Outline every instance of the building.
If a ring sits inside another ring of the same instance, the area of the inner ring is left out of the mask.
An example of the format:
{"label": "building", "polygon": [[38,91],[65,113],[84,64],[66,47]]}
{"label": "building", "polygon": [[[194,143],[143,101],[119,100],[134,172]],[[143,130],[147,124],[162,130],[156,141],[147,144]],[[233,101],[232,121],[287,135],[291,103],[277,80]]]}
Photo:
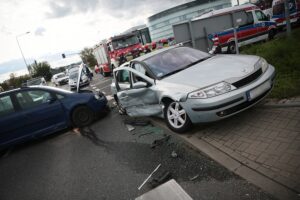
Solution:
{"label": "building", "polygon": [[174,24],[189,20],[202,14],[206,12],[232,6],[231,0],[198,0],[187,3],[168,9],[156,14],[149,17],[147,23],[152,41],[157,41],[161,39],[165,39],[167,38],[174,37],[172,26]]}

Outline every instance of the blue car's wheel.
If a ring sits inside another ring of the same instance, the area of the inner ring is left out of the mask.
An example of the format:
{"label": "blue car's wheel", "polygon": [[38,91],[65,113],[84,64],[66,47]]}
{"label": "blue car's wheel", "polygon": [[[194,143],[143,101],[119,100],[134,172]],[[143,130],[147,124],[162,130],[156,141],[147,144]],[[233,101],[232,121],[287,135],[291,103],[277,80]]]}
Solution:
{"label": "blue car's wheel", "polygon": [[86,106],[77,106],[73,111],[71,117],[73,124],[74,127],[82,127],[90,125],[93,121],[94,119],[94,115],[93,111]]}

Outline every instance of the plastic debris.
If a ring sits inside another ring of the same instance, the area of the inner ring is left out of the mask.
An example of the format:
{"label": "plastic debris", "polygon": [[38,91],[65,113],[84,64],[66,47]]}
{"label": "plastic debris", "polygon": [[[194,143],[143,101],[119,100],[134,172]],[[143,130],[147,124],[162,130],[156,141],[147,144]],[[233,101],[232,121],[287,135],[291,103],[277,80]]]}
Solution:
{"label": "plastic debris", "polygon": [[151,145],[151,148],[155,148],[156,146],[161,145],[165,142],[166,142],[170,139],[171,135],[166,135],[166,136],[160,139],[154,140]]}
{"label": "plastic debris", "polygon": [[131,125],[127,124],[126,124],[126,126],[129,132],[133,131],[133,130],[136,128]]}
{"label": "plastic debris", "polygon": [[150,122],[149,120],[141,119],[132,118],[128,118],[124,120],[125,125],[126,124],[138,126],[146,126],[151,123]]}
{"label": "plastic debris", "polygon": [[172,151],[171,155],[173,158],[177,158],[178,156],[176,152],[174,151]]}
{"label": "plastic debris", "polygon": [[198,174],[194,176],[189,179],[191,181],[192,181],[198,178],[199,176],[199,174]]}
{"label": "plastic debris", "polygon": [[160,163],[153,171],[145,180],[138,188],[139,191],[144,185],[151,177],[160,167],[161,165]]}
{"label": "plastic debris", "polygon": [[166,171],[164,171],[164,172],[157,177],[158,178],[153,178],[153,181],[152,179],[150,183],[149,181],[150,186],[153,188],[157,187],[157,186],[162,184],[166,182],[172,178],[172,174],[170,172]]}

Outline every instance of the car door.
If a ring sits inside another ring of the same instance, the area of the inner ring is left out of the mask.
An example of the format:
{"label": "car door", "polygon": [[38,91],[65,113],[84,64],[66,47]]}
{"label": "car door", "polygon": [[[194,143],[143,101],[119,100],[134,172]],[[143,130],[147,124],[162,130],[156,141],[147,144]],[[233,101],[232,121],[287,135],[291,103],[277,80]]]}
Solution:
{"label": "car door", "polygon": [[252,11],[255,13],[256,20],[257,34],[257,36],[267,35],[266,36],[265,40],[267,38],[269,27],[268,23],[269,19],[268,18],[263,12],[259,10]]}
{"label": "car door", "polygon": [[0,146],[2,147],[9,144],[14,142],[17,141],[24,132],[23,128],[25,123],[24,118],[24,116],[19,112],[18,111],[14,103],[12,96],[10,94],[6,94],[8,95],[0,96]]}
{"label": "car door", "polygon": [[159,102],[157,94],[156,87],[153,80],[147,76],[147,72],[143,66],[141,65],[138,66],[137,63],[133,63],[132,66],[134,68],[129,68],[118,70],[116,72],[116,81],[117,95],[119,102],[124,109],[126,109],[127,114],[132,117],[149,116],[159,115],[162,114],[162,108]]}
{"label": "car door", "polygon": [[255,21],[253,17],[253,11],[248,11],[247,13],[246,11],[247,17],[247,23],[238,27],[237,34],[240,45],[242,46],[250,43],[251,39],[257,35],[257,29]]}
{"label": "car door", "polygon": [[49,91],[40,89],[28,89],[28,90],[17,92],[15,93],[15,97],[20,107],[21,111],[20,111],[23,116],[26,123],[24,126],[24,134],[33,136],[40,135],[44,135],[49,134],[57,130],[67,126],[67,122],[65,114],[63,107],[60,102],[54,94]]}

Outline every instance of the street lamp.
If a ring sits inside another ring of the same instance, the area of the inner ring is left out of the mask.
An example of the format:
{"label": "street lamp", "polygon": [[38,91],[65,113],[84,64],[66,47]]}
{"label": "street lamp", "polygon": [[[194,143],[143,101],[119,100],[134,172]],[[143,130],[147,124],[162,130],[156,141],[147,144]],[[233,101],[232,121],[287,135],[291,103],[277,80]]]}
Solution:
{"label": "street lamp", "polygon": [[23,36],[30,33],[29,30],[28,32],[21,34],[17,35],[16,38],[17,43],[22,56],[27,69],[28,69],[30,75],[30,73],[31,73],[29,69],[25,58],[20,45],[18,39],[18,37]]}

